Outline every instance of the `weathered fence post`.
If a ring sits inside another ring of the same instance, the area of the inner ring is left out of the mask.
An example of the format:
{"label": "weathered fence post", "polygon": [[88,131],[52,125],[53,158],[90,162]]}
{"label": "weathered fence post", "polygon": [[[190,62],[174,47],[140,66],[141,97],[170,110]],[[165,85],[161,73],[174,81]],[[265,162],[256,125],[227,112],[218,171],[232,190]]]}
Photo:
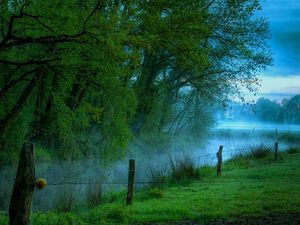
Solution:
{"label": "weathered fence post", "polygon": [[135,160],[131,159],[129,161],[128,181],[128,185],[127,198],[127,205],[130,205],[133,199],[134,192],[134,188],[135,172]]}
{"label": "weathered fence post", "polygon": [[217,176],[221,175],[222,161],[222,154],[223,146],[221,145],[220,144],[219,149],[217,153],[217,157],[218,161],[217,166]]}
{"label": "weathered fence post", "polygon": [[30,225],[31,221],[31,214],[32,200],[34,191],[35,183],[35,168],[34,149],[34,145],[29,143],[23,144],[20,156],[15,182],[10,202],[9,211],[9,225]]}
{"label": "weathered fence post", "polygon": [[278,142],[275,142],[275,160],[278,160]]}

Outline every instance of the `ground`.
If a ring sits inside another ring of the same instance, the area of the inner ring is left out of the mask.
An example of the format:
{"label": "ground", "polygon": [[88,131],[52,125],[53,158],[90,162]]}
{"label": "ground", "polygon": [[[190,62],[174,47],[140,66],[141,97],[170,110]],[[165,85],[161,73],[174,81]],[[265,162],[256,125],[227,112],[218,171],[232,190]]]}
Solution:
{"label": "ground", "polygon": [[[216,177],[216,169],[211,167],[200,167],[200,178],[179,183],[175,183],[168,185],[162,189],[146,189],[136,194],[133,204],[129,206],[125,206],[125,191],[109,195],[104,203],[92,209],[82,209],[78,207],[75,211],[67,213],[57,213],[53,212],[34,214],[32,220],[33,225],[62,225],[72,224],[76,225],[105,224],[141,224],[145,225],[156,224],[193,225],[203,224],[216,225],[222,224],[226,225],[245,224],[269,224],[273,225],[286,224],[300,224],[300,151],[292,151],[288,153],[281,153],[279,161],[275,161],[273,155],[257,159],[250,157],[243,157],[232,159],[223,165],[222,176]],[[7,218],[1,216],[0,225],[7,224]]]}

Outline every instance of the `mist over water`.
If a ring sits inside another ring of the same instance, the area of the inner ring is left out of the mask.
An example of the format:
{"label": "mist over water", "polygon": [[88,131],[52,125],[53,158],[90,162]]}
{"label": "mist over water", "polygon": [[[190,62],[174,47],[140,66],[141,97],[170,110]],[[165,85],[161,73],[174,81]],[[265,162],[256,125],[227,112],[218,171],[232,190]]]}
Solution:
{"label": "mist over water", "polygon": [[279,131],[300,131],[300,125],[294,124],[273,123],[268,123],[256,121],[249,121],[243,120],[245,121],[223,121],[217,125],[214,129],[216,130],[221,129],[242,130],[263,130],[267,131],[274,130],[275,132],[276,128]]}
{"label": "mist over water", "polygon": [[[127,185],[128,159],[136,159],[136,182],[145,182],[149,181],[151,168],[165,168],[170,157],[181,157],[185,154],[190,154],[199,165],[207,165],[214,166],[216,163],[216,153],[220,145],[224,145],[223,154],[223,160],[227,160],[237,154],[247,151],[251,146],[264,144],[273,147],[275,142],[279,140],[279,150],[283,150],[296,144],[299,145],[300,133],[300,125],[294,125],[262,123],[257,123],[244,121],[240,122],[225,121],[220,123],[210,131],[206,138],[199,138],[199,142],[192,143],[176,140],[172,143],[170,148],[164,151],[159,150],[155,151],[142,152],[132,151],[128,150],[128,154],[125,158],[114,163],[109,167],[101,167],[99,160],[64,161],[60,162],[41,162],[36,164],[36,178],[45,178],[49,184],[43,191],[36,190],[34,195],[33,208],[34,211],[47,211],[54,208],[58,197],[63,191],[68,189],[75,193],[76,200],[84,202],[86,198],[86,194],[89,187],[88,183],[103,182],[104,192],[119,191],[125,189]],[[7,211],[16,171],[17,165],[0,167],[0,210]],[[299,137],[297,143],[287,139],[280,139],[283,137],[289,137],[290,134]],[[147,184],[137,184],[137,189],[139,189]]]}

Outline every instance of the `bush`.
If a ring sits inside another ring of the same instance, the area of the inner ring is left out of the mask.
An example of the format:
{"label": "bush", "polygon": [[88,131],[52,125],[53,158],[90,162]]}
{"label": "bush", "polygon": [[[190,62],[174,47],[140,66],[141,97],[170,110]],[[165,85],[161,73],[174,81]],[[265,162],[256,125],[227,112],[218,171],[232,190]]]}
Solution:
{"label": "bush", "polygon": [[295,147],[289,147],[291,148],[287,149],[287,153],[290,154],[294,154],[299,152],[299,148]]}
{"label": "bush", "polygon": [[66,186],[61,192],[59,192],[55,200],[54,205],[54,210],[58,212],[68,212],[73,210],[75,206],[76,200],[75,196],[75,192],[70,186]]}
{"label": "bush", "polygon": [[273,149],[270,146],[262,144],[260,145],[254,146],[250,148],[249,153],[250,157],[252,157],[256,159],[259,159],[264,158],[271,155],[273,153]]}
{"label": "bush", "polygon": [[169,158],[170,170],[170,177],[171,181],[176,181],[174,182],[182,181],[193,178],[199,178],[200,176],[197,163],[191,155],[188,155],[186,154],[181,157],[171,157]]}

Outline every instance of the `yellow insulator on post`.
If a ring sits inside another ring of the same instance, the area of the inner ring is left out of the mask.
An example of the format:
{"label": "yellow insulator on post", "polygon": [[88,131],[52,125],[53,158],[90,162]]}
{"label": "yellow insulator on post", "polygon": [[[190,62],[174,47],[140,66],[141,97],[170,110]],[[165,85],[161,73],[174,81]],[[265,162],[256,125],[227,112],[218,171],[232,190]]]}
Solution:
{"label": "yellow insulator on post", "polygon": [[41,190],[44,189],[47,184],[47,181],[44,179],[40,178],[36,180],[35,185],[36,188]]}

